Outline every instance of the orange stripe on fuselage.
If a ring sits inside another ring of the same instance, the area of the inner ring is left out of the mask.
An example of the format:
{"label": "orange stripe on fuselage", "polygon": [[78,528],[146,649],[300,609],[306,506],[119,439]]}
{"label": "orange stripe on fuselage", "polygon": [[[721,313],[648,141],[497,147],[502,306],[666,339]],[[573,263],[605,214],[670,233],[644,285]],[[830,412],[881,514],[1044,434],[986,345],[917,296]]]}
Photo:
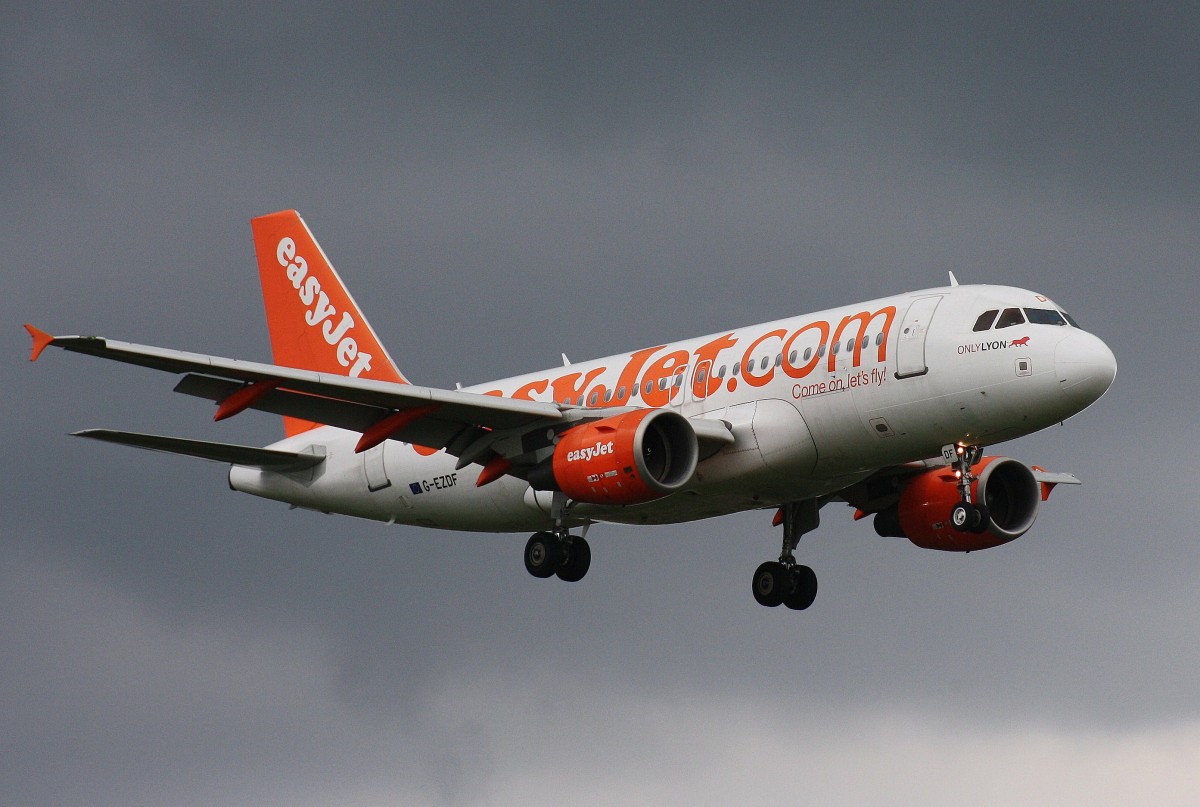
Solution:
{"label": "orange stripe on fuselage", "polygon": [[[757,388],[770,384],[779,372],[792,380],[804,379],[828,362],[831,372],[833,368],[832,342],[853,340],[853,345],[843,356],[854,369],[870,360],[885,364],[897,307],[890,303],[838,317],[835,311],[826,316],[775,322],[714,336],[640,350],[627,355],[577,364],[559,375],[548,373],[503,380],[490,385],[487,394],[525,399],[601,407],[645,406],[654,409],[676,403],[688,385],[674,383],[674,376],[708,362],[711,369],[703,380],[692,379],[693,395],[706,399],[724,389],[733,392],[741,382]],[[718,368],[735,362],[745,369],[739,376],[716,377]],[[873,356],[863,349],[862,337],[883,333]],[[764,356],[772,357],[765,369],[760,365]],[[773,357],[782,352],[782,360],[777,366]],[[812,349],[808,358],[803,357],[805,349]],[[798,356],[794,362],[790,356],[794,350]]]}

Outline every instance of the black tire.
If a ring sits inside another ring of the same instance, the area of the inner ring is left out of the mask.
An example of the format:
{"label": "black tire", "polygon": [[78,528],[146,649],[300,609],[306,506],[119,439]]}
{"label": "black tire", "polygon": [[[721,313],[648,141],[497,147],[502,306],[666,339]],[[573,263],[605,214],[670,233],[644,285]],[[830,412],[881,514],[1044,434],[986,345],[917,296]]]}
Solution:
{"label": "black tire", "polygon": [[791,576],[787,568],[780,563],[775,561],[762,563],[756,570],[753,580],[753,592],[755,600],[761,605],[767,607],[776,607],[784,602],[792,593],[793,584]]}
{"label": "black tire", "polygon": [[976,509],[971,503],[964,501],[960,501],[952,510],[950,517],[950,521],[955,530],[962,532],[968,532],[973,531],[974,527],[978,522],[978,514]]}
{"label": "black tire", "polygon": [[978,503],[975,507],[977,517],[975,525],[971,528],[974,533],[983,533],[987,531],[990,526],[990,514],[986,506]]}
{"label": "black tire", "polygon": [[556,573],[559,579],[568,582],[577,582],[585,576],[590,568],[591,554],[589,544],[581,537],[573,537],[570,541],[562,545],[562,554]]}
{"label": "black tire", "polygon": [[793,568],[791,574],[793,585],[793,592],[782,602],[789,610],[804,610],[811,606],[815,599],[818,587],[816,575],[810,567],[800,565]]}
{"label": "black tire", "polygon": [[533,576],[539,578],[547,578],[555,574],[559,566],[562,553],[560,540],[553,533],[545,532],[538,532],[531,536],[526,545],[524,553],[524,561],[527,571]]}

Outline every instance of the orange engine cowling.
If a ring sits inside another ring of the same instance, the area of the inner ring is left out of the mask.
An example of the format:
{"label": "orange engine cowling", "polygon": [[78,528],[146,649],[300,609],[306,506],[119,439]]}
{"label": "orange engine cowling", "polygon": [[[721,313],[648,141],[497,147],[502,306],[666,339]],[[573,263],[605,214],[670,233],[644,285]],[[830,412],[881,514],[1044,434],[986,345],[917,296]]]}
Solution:
{"label": "orange engine cowling", "polygon": [[553,486],[576,501],[597,504],[626,505],[648,502],[678,490],[692,478],[698,462],[697,436],[685,417],[668,410],[641,409],[573,427],[561,435],[550,462]]}
{"label": "orange engine cowling", "polygon": [[1030,468],[1015,460],[1003,457],[984,457],[973,469],[972,501],[985,504],[990,520],[982,532],[960,532],[950,523],[950,513],[960,499],[954,470],[948,467],[929,470],[908,480],[896,505],[878,513],[875,519],[875,530],[882,536],[906,537],[918,547],[948,551],[973,551],[998,546],[1022,536],[1034,524],[1041,498],[1041,489]]}

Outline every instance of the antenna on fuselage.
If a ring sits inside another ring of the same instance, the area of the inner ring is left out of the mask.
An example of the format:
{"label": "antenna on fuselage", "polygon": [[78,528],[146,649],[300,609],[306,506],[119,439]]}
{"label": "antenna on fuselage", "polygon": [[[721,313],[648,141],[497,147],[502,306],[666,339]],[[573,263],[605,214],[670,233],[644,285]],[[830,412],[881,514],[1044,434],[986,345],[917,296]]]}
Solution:
{"label": "antenna on fuselage", "polygon": [[949,275],[950,285],[953,287],[957,287],[959,284],[953,272],[954,271],[949,271]]}

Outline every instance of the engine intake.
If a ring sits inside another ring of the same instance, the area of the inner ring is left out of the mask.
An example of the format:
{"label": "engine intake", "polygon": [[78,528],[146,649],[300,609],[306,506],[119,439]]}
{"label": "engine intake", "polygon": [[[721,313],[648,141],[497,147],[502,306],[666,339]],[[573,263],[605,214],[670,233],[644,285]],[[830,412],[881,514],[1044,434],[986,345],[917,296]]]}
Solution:
{"label": "engine intake", "polygon": [[576,501],[597,504],[625,505],[638,504],[661,498],[679,489],[691,479],[697,466],[699,453],[696,435],[686,418],[670,410],[641,409],[573,427],[562,434],[547,468],[543,468],[529,478],[533,486],[560,490]]}
{"label": "engine intake", "polygon": [[1033,525],[1041,499],[1041,489],[1031,469],[1016,460],[1003,457],[985,457],[972,468],[975,478],[972,489],[972,501],[984,503],[990,520],[982,533],[959,532],[950,523],[950,512],[960,499],[953,468],[942,468],[926,471],[906,481],[897,504],[878,513],[875,518],[875,529],[882,537],[905,537],[918,547],[948,551],[973,551],[998,546],[1020,537]]}

